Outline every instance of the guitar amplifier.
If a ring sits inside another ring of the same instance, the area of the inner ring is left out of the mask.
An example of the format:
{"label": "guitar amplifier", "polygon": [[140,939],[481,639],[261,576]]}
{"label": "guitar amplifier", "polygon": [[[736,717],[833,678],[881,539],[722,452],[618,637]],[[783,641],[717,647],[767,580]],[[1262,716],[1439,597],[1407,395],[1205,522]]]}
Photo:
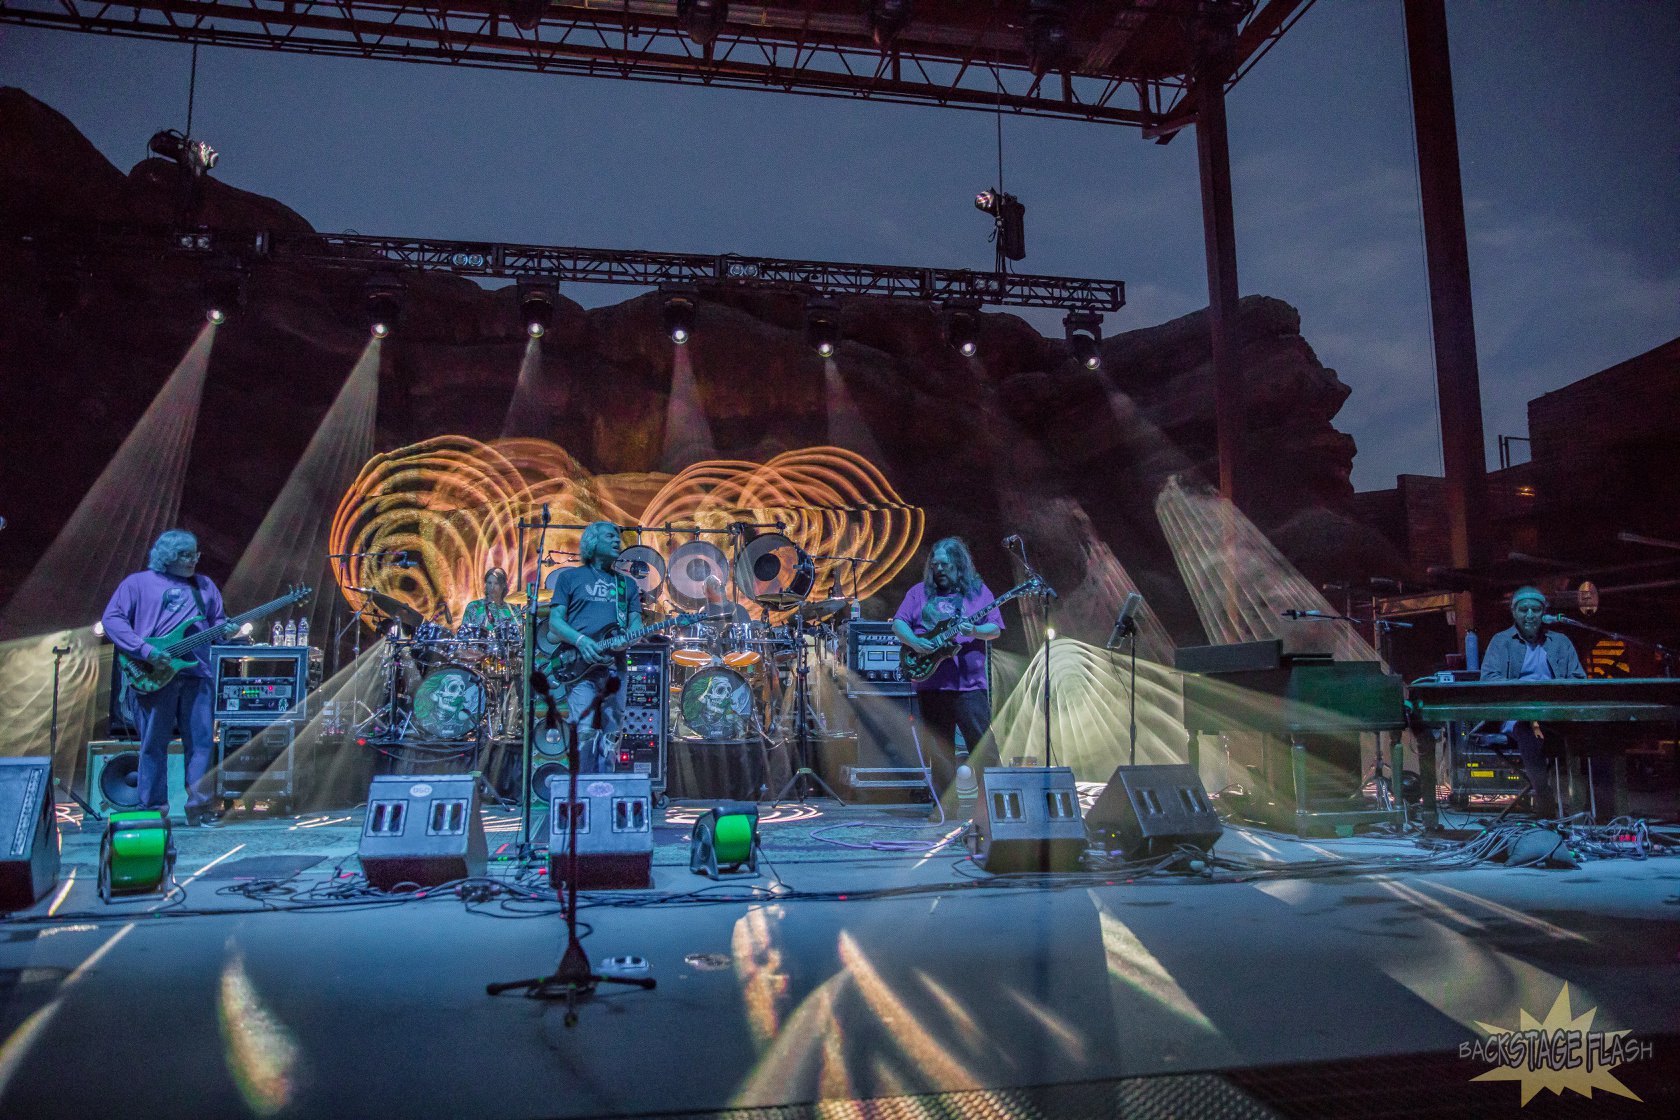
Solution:
{"label": "guitar amplifier", "polygon": [[294,755],[297,720],[279,720],[267,723],[241,722],[220,722],[216,737],[215,796],[224,799],[263,800],[284,805],[288,810],[296,800]]}
{"label": "guitar amplifier", "polygon": [[848,623],[846,642],[846,696],[908,696],[914,694],[914,684],[902,674],[900,659],[902,647],[890,621],[869,621],[855,620]]}
{"label": "guitar amplifier", "polygon": [[213,717],[219,721],[268,723],[301,709],[307,695],[311,666],[311,649],[299,646],[271,646],[226,645],[212,647],[210,652],[213,690]]}

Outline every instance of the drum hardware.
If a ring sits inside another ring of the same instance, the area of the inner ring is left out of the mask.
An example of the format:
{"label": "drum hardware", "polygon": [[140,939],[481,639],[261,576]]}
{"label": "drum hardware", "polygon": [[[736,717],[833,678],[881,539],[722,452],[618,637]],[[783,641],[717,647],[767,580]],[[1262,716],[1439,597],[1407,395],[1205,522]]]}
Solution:
{"label": "drum hardware", "polygon": [[[531,600],[531,596],[525,591],[517,591],[506,596],[505,602],[520,611],[527,606]],[[553,590],[547,587],[537,589],[536,596],[539,605],[549,604],[552,600]]]}
{"label": "drum hardware", "polygon": [[810,754],[810,709],[807,680],[809,670],[804,621],[796,611],[792,618],[792,628],[795,641],[795,691],[794,708],[796,725],[794,760],[797,767],[772,804],[778,804],[787,797],[789,791],[797,789],[797,799],[803,804],[809,794],[808,787],[812,784],[820,788],[831,798],[840,803],[845,804],[812,768]]}

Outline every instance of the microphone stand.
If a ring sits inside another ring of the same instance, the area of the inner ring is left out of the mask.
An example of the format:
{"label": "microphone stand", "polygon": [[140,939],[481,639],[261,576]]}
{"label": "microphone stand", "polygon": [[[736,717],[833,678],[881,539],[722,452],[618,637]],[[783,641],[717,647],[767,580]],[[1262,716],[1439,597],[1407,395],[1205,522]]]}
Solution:
{"label": "microphone stand", "polygon": [[1656,653],[1662,668],[1662,676],[1667,677],[1675,676],[1676,660],[1680,655],[1680,650],[1667,646],[1662,643],[1633,637],[1595,626],[1570,617],[1559,614],[1557,624],[1578,628],[1603,637],[1648,649]]}
{"label": "microphone stand", "polygon": [[[537,532],[536,565],[532,580],[525,584],[527,592],[524,644],[526,680],[521,725],[521,762],[522,766],[519,853],[521,861],[528,858],[531,850],[530,824],[532,811],[533,735],[537,689],[534,685],[542,671],[536,666],[538,607],[538,594],[541,587],[546,534],[550,527],[549,508],[544,504],[540,521],[533,525],[522,518],[518,524],[518,544],[519,564],[523,578],[525,558],[525,535],[527,528],[535,528]],[[554,717],[555,701],[546,688],[546,678],[542,678],[548,702],[550,723]],[[574,751],[568,750],[568,762],[572,762]]]}
{"label": "microphone stand", "polygon": [[[564,1021],[569,1028],[577,1023],[577,1004],[592,995],[599,984],[612,983],[653,991],[657,982],[653,977],[610,976],[594,973],[577,931],[578,831],[577,787],[580,767],[579,727],[617,687],[610,684],[598,691],[592,704],[575,719],[571,719],[566,751],[568,769],[566,881],[564,892],[556,892],[561,902],[567,930],[566,946],[554,972],[546,976],[486,984],[487,995],[495,995],[514,990],[524,990],[529,998],[548,1000],[564,999],[566,1006]],[[550,724],[553,719],[553,701],[550,695]],[[527,723],[527,743],[531,727]]]}
{"label": "microphone stand", "polygon": [[[1044,768],[1048,769],[1052,764],[1051,704],[1052,700],[1051,659],[1053,644],[1053,628],[1049,624],[1049,609],[1046,605],[1046,635],[1044,647],[1044,672],[1043,709],[1045,740]],[[1018,536],[1005,539],[1006,549],[1013,542],[1014,547],[1019,549],[1019,559],[1027,576],[1041,584],[1047,593],[1047,598],[1054,599],[1055,593],[1028,560],[1024,543]]]}
{"label": "microphone stand", "polygon": [[1117,618],[1115,627],[1104,648],[1112,652],[1122,636],[1127,639],[1129,647],[1128,723],[1129,765],[1136,766],[1136,676],[1138,629],[1135,617],[1122,619]]}

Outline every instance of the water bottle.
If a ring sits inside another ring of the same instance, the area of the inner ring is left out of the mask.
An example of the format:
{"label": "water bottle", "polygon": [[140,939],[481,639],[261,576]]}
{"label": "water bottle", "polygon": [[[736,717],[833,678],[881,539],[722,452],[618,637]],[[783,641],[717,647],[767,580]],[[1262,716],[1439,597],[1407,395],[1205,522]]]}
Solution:
{"label": "water bottle", "polygon": [[287,646],[295,646],[297,642],[298,633],[295,620],[288,619],[284,629],[283,644]]}
{"label": "water bottle", "polygon": [[979,795],[979,791],[977,778],[971,767],[965,763],[958,766],[955,778],[955,790],[959,805],[963,810],[970,812]]}
{"label": "water bottle", "polygon": [[303,647],[309,647],[309,622],[307,617],[299,620],[296,632],[296,644]]}
{"label": "water bottle", "polygon": [[283,644],[284,630],[283,625],[278,619],[273,622],[271,633],[271,645],[278,646]]}

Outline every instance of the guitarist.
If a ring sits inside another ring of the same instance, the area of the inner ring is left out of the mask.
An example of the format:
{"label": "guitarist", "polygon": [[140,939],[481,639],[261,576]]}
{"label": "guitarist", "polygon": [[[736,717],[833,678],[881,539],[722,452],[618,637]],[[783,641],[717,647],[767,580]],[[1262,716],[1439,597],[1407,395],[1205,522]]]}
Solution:
{"label": "guitarist", "polygon": [[[981,743],[989,728],[990,715],[985,644],[1003,633],[1002,614],[994,607],[978,623],[958,626],[962,640],[956,655],[945,661],[926,679],[916,685],[922,727],[926,732],[932,778],[949,813],[956,804],[954,790],[956,772],[955,733],[959,728],[970,753],[969,764],[977,776],[983,766]],[[934,544],[927,558],[923,580],[909,588],[892,622],[900,642],[920,653],[929,653],[938,646],[921,636],[946,619],[977,614],[996,598],[979,577],[966,544],[958,537],[947,537]]]}
{"label": "guitarist", "polygon": [[[636,583],[613,570],[622,546],[622,532],[612,521],[598,521],[586,526],[579,543],[580,564],[557,570],[547,583],[554,591],[547,625],[550,638],[573,646],[590,662],[602,657],[598,642],[608,640],[614,631],[628,631],[641,622],[641,593]],[[583,675],[571,686],[566,697],[568,717],[579,740],[580,760],[585,772],[612,772],[611,746],[616,740],[624,707],[623,690],[619,688],[626,656],[620,651]]]}
{"label": "guitarist", "polygon": [[[178,728],[183,743],[186,790],[186,819],[189,827],[211,827],[221,819],[210,793],[200,787],[212,760],[212,685],[206,649],[198,650],[194,662],[153,693],[134,693],[140,742],[138,783],[139,807],[169,815],[167,779],[168,747]],[[195,574],[200,552],[195,535],[177,528],[163,533],[150,550],[148,569],[128,576],[119,584],[102,616],[104,631],[122,654],[142,660],[157,660],[158,653],[147,639],[160,637],[195,615],[201,618],[187,632],[195,633],[227,621],[221,595],[208,576]]]}

